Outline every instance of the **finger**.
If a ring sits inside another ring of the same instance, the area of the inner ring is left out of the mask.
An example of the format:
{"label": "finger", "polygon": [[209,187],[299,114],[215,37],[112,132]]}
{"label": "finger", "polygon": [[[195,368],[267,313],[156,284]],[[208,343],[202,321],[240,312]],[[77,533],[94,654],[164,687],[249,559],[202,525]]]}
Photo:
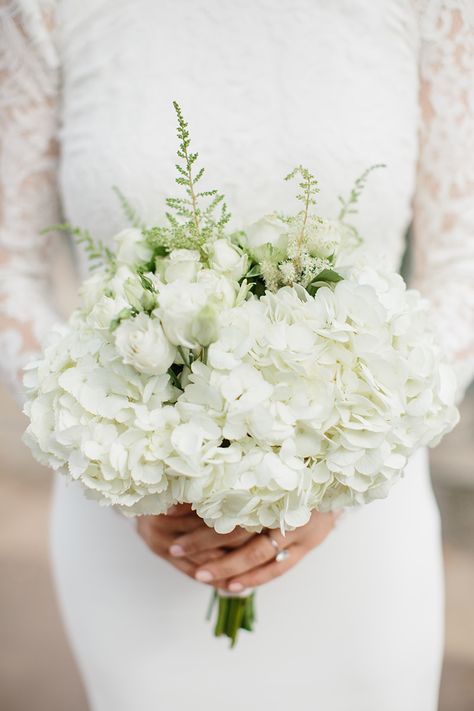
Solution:
{"label": "finger", "polygon": [[150,517],[149,525],[156,531],[166,531],[175,536],[194,531],[200,527],[203,528],[208,526],[196,515],[172,516],[160,515],[158,516]]}
{"label": "finger", "polygon": [[141,532],[141,536],[152,553],[167,561],[176,568],[191,578],[195,579],[196,564],[187,559],[175,559],[168,555],[168,545],[163,545],[163,542],[155,536],[150,536],[150,531],[146,528]]}
{"label": "finger", "polygon": [[196,566],[188,560],[184,559],[176,559],[166,556],[165,559],[169,563],[174,567],[189,577],[195,579],[195,574]]}
{"label": "finger", "polygon": [[191,504],[177,504],[170,507],[166,512],[165,516],[179,516],[188,515],[194,513]]}
{"label": "finger", "polygon": [[170,554],[176,557],[184,557],[215,548],[230,547],[236,543],[241,544],[256,535],[238,527],[228,534],[218,534],[211,528],[206,526],[203,528],[197,528],[192,532],[176,538],[173,544],[170,548]]}
{"label": "finger", "polygon": [[196,572],[196,578],[202,582],[210,582],[218,580],[225,580],[266,564],[274,558],[276,554],[276,550],[269,539],[268,535],[257,535],[237,549],[228,553],[218,560],[205,565],[205,567],[200,567]]}
{"label": "finger", "polygon": [[226,554],[226,550],[221,548],[213,549],[190,555],[185,558],[189,560],[197,566],[203,565],[209,561],[216,560],[220,558]]}
{"label": "finger", "polygon": [[240,592],[246,588],[253,588],[269,582],[285,573],[289,570],[304,557],[306,551],[304,547],[297,544],[293,544],[287,549],[289,554],[287,558],[279,562],[274,559],[266,564],[252,570],[242,575],[239,575],[227,581],[226,589],[231,592]]}

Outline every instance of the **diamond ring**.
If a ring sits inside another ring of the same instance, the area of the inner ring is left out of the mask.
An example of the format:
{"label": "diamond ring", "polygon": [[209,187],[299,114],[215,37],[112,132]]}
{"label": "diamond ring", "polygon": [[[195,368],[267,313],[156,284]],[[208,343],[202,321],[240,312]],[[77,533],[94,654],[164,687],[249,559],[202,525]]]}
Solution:
{"label": "diamond ring", "polygon": [[269,531],[267,534],[268,538],[272,545],[276,549],[275,562],[282,562],[288,558],[290,554],[287,549],[281,549],[280,545],[276,539],[272,537]]}

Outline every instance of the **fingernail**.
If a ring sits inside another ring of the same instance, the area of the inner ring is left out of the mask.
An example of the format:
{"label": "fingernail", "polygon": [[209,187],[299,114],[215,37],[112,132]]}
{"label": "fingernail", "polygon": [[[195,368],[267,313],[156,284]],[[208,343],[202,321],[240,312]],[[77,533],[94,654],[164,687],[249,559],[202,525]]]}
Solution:
{"label": "fingernail", "polygon": [[203,582],[209,582],[213,579],[213,575],[210,571],[206,570],[200,570],[196,572],[195,577],[198,581]]}
{"label": "fingernail", "polygon": [[185,551],[184,551],[183,547],[177,544],[174,544],[170,546],[169,551],[172,556],[177,557],[181,557],[185,555]]}
{"label": "fingernail", "polygon": [[237,582],[231,582],[228,587],[229,591],[234,592],[238,592],[242,591],[244,587],[241,583]]}

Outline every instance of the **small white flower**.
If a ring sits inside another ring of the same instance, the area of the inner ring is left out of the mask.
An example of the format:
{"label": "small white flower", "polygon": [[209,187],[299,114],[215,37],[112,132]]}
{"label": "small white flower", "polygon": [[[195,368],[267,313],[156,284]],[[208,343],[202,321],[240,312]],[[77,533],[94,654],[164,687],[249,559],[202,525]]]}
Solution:
{"label": "small white flower", "polygon": [[336,253],[341,244],[344,235],[347,229],[340,221],[320,218],[317,222],[313,222],[307,230],[307,248],[311,256],[316,257],[326,258]]}

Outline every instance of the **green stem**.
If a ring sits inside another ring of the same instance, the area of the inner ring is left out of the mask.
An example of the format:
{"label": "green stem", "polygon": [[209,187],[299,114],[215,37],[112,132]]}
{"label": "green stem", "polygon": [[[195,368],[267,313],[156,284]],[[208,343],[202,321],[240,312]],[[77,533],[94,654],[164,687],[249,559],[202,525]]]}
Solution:
{"label": "green stem", "polygon": [[211,597],[206,615],[206,619],[208,622],[211,618],[213,610],[215,606],[216,601],[218,600],[218,593],[217,589],[214,589]]}
{"label": "green stem", "polygon": [[226,622],[228,611],[228,598],[224,598],[218,595],[218,612],[216,624],[214,632],[215,636],[221,636],[225,632]]}
{"label": "green stem", "polygon": [[246,603],[245,599],[236,598],[232,600],[233,604],[230,611],[228,636],[231,640],[231,648],[233,648],[237,641],[238,631],[241,627],[242,620]]}
{"label": "green stem", "polygon": [[190,368],[190,361],[184,350],[182,346],[178,346],[177,349],[185,365],[189,368]]}
{"label": "green stem", "polygon": [[211,616],[216,600],[217,602],[217,617],[214,629],[214,636],[227,636],[230,640],[230,647],[234,648],[237,642],[239,630],[242,629],[249,631],[253,631],[254,615],[254,602],[255,594],[253,593],[247,597],[233,597],[220,595],[218,590],[214,590],[207,613],[207,620]]}
{"label": "green stem", "polygon": [[169,369],[168,370],[168,374],[174,386],[181,390],[182,390],[181,384],[176,374],[171,368]]}

